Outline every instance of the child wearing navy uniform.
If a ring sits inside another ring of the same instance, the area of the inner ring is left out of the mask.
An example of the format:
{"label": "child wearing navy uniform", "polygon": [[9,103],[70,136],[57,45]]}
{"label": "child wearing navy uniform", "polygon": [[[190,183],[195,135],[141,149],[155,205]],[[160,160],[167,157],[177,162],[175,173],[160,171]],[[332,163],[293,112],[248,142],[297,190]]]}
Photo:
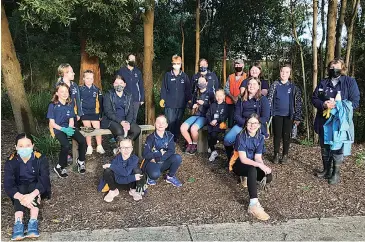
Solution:
{"label": "child wearing navy uniform", "polygon": [[[94,73],[90,70],[86,70],[83,74],[84,85],[79,87],[80,95],[80,104],[78,107],[78,112],[81,119],[85,127],[89,127],[93,126],[96,129],[100,129],[100,122],[102,111],[102,98],[103,98],[101,90],[93,84],[94,78]],[[102,146],[102,140],[101,136],[96,136],[97,147],[96,150],[98,153],[102,154],[106,153]],[[86,155],[91,155],[93,151],[91,141],[91,137],[86,137],[87,147]]]}
{"label": "child wearing navy uniform", "polygon": [[182,183],[178,179],[176,176],[177,171],[183,161],[180,155],[175,153],[175,149],[174,136],[171,132],[165,130],[168,125],[167,120],[165,116],[162,115],[156,118],[155,126],[156,130],[146,138],[146,142],[144,147],[143,154],[144,162],[142,168],[147,175],[147,185],[156,185],[156,180],[160,177],[162,172],[169,170],[165,178],[166,182],[171,184],[176,187],[181,187]]}
{"label": "child wearing navy uniform", "polygon": [[[39,207],[41,198],[51,198],[51,186],[49,174],[49,164],[47,158],[34,150],[34,145],[32,137],[26,133],[22,133],[17,136],[15,142],[16,152],[12,154],[4,164],[4,189],[6,193],[11,199],[14,205],[15,211],[15,222],[11,240],[22,240],[24,237],[33,238],[39,237],[38,224],[38,219]],[[30,219],[29,221],[26,236],[24,233],[24,229],[23,218],[26,208],[30,210]]]}
{"label": "child wearing navy uniform", "polygon": [[268,81],[262,79],[262,69],[260,63],[254,63],[249,69],[249,77],[242,82],[240,87],[240,91],[242,95],[243,94],[245,89],[246,89],[248,84],[248,80],[252,77],[259,78],[261,83],[261,93],[263,96],[267,96],[269,88],[269,86]]}
{"label": "child wearing navy uniform", "polygon": [[225,94],[223,89],[218,89],[215,94],[216,102],[212,103],[209,108],[206,115],[208,126],[208,144],[211,154],[208,160],[212,162],[217,158],[218,154],[215,148],[218,138],[218,133],[224,133],[227,127],[226,122],[228,115],[228,108],[225,102],[224,103],[225,98]]}
{"label": "child wearing navy uniform", "polygon": [[71,102],[69,95],[69,87],[64,83],[60,83],[56,88],[56,89],[51,102],[48,108],[47,117],[49,120],[49,125],[54,133],[56,138],[58,139],[61,145],[61,148],[59,156],[59,161],[54,170],[59,177],[64,178],[68,176],[66,168],[67,164],[67,157],[70,146],[69,144],[68,137],[70,137],[78,142],[79,156],[77,162],[78,171],[80,174],[84,174],[86,170],[85,164],[86,142],[85,138],[78,130],[74,128],[74,120],[75,116],[74,109]]}
{"label": "child wearing navy uniform", "polygon": [[[185,152],[192,155],[196,153],[197,149],[198,135],[199,130],[205,126],[207,122],[206,114],[208,110],[210,105],[214,99],[214,93],[206,88],[208,83],[205,77],[201,76],[198,81],[198,87],[194,93],[190,106],[192,109],[192,116],[190,117],[181,125],[180,130],[187,143]],[[188,133],[190,128],[190,134]]]}
{"label": "child wearing navy uniform", "polygon": [[[268,96],[271,112],[273,127],[274,151],[273,163],[285,163],[289,161],[288,156],[291,134],[293,122],[297,127],[302,119],[302,96],[300,88],[290,81],[291,70],[291,66],[287,64],[280,68],[280,80],[273,83],[270,87]],[[279,152],[281,140],[283,140],[283,149],[281,158],[279,158]]]}

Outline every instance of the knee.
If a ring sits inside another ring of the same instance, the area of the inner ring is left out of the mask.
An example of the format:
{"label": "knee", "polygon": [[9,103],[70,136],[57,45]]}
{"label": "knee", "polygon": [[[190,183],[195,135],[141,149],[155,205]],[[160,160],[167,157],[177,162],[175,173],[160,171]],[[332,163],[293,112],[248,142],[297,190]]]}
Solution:
{"label": "knee", "polygon": [[104,169],[104,174],[103,172],[104,176],[108,176],[114,173],[113,172],[110,168],[106,168],[108,169]]}
{"label": "knee", "polygon": [[173,163],[180,165],[182,162],[182,157],[178,154],[173,154],[171,158],[173,159]]}
{"label": "knee", "polygon": [[198,126],[194,124],[193,126],[192,124],[191,131],[191,132],[198,133],[199,129],[199,127]]}
{"label": "knee", "polygon": [[188,128],[188,125],[185,123],[183,123],[180,128],[180,130],[183,134],[183,132],[187,132]]}
{"label": "knee", "polygon": [[156,180],[160,177],[161,173],[159,170],[151,170],[153,171],[148,171],[147,173],[149,178],[153,180]]}

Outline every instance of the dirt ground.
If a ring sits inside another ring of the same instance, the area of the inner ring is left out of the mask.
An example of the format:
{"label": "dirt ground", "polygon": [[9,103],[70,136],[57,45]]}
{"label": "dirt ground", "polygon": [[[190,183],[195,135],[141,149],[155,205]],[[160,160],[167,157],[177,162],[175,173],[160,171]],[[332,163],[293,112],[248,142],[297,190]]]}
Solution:
{"label": "dirt ground", "polygon": [[[104,202],[102,193],[97,192],[97,185],[102,173],[102,165],[112,159],[112,146],[109,142],[109,137],[104,137],[104,147],[107,152],[104,156],[95,153],[87,158],[87,171],[86,175],[81,175],[69,168],[69,177],[65,179],[60,179],[51,171],[53,198],[44,202],[41,208],[40,221],[40,231],[58,231],[124,228],[130,227],[212,223],[251,221],[254,219],[246,213],[249,200],[248,191],[237,184],[237,178],[224,167],[225,157],[222,144],[218,144],[219,157],[214,165],[208,162],[208,153],[191,156],[182,153],[178,146],[177,151],[184,159],[177,175],[184,185],[180,188],[175,188],[160,178],[155,186],[150,186],[147,194],[142,201],[135,202],[127,191],[121,191],[120,195],[110,204]],[[355,156],[347,157],[341,169],[341,183],[334,186],[328,185],[327,181],[316,178],[313,174],[313,170],[320,167],[320,148],[291,144],[290,163],[283,165],[274,165],[267,160],[272,152],[272,143],[268,142],[265,160],[273,170],[274,179],[266,191],[259,191],[259,200],[271,217],[268,223],[275,223],[295,218],[315,218],[341,216],[365,215],[365,191],[364,187],[365,173],[365,165],[360,166],[355,164]],[[5,194],[2,186],[1,215],[1,227],[3,236],[8,237],[12,229],[14,217],[13,207],[10,200]],[[1,158],[3,164],[13,149],[15,134],[13,124],[2,121],[1,138]],[[365,151],[365,145],[354,145],[352,153],[355,154],[361,150]]]}

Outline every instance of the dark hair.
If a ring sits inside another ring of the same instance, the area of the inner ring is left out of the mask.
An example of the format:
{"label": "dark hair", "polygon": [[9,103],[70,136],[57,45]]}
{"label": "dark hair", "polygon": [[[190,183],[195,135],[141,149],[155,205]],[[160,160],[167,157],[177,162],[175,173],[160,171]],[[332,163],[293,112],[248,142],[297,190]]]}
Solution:
{"label": "dark hair", "polygon": [[15,145],[17,145],[19,140],[25,138],[29,139],[30,141],[31,139],[31,143],[34,144],[34,142],[33,137],[29,134],[23,132],[23,133],[18,134],[15,139]]}
{"label": "dark hair", "polygon": [[250,70],[254,67],[258,68],[260,71],[260,73],[258,77],[259,79],[263,79],[262,68],[260,63],[259,62],[255,62],[254,64],[249,67],[249,77],[251,77],[250,72]]}
{"label": "dark hair", "polygon": [[250,77],[247,81],[247,86],[244,91],[244,93],[242,95],[242,101],[247,101],[249,96],[248,86],[250,81],[253,80],[254,80],[258,83],[259,87],[259,88],[256,94],[255,95],[255,99],[258,100],[260,99],[262,95],[261,94],[261,82],[259,78],[254,77]]}
{"label": "dark hair", "polygon": [[347,71],[347,68],[345,63],[343,59],[341,58],[336,58],[331,61],[329,63],[327,67],[327,73],[329,73],[330,68],[332,64],[336,64],[341,63],[341,75],[346,75]]}
{"label": "dark hair", "polygon": [[284,64],[280,67],[280,71],[284,68],[286,68],[284,67],[290,68],[290,75],[288,79],[289,80],[291,81],[292,80],[292,76],[293,72],[292,74],[292,68],[291,64],[287,63],[285,64]]}
{"label": "dark hair", "polygon": [[120,79],[125,83],[126,83],[125,78],[123,76],[116,74],[118,75],[115,75],[113,82],[114,83],[116,79]]}
{"label": "dark hair", "polygon": [[94,74],[94,72],[93,71],[88,69],[89,70],[85,70],[83,73],[83,77],[86,75],[84,74],[91,73],[89,74]]}
{"label": "dark hair", "polygon": [[[57,93],[60,88],[62,87],[66,87],[69,93],[70,91],[70,89],[68,85],[64,83],[60,83],[57,85],[52,98],[51,100],[52,104],[53,102],[54,104],[59,102],[59,98],[56,93]],[[72,103],[71,102],[70,94],[66,101],[66,104]]]}

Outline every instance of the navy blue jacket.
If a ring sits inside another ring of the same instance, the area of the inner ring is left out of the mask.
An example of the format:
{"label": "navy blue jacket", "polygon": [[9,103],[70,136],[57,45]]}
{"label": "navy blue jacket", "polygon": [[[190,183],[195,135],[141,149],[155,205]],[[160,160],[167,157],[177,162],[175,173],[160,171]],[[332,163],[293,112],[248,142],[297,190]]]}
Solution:
{"label": "navy blue jacket", "polygon": [[[317,86],[313,93],[312,99],[312,103],[317,109],[317,113],[315,118],[314,127],[316,133],[319,134],[323,131],[323,126],[326,120],[323,116],[323,105],[325,101],[329,100],[330,92],[330,87],[332,87],[332,80],[328,78],[321,81]],[[341,76],[338,85],[340,85],[341,96],[342,100],[346,100],[351,101],[354,109],[359,108],[360,94],[359,89],[356,81],[354,78],[347,76]],[[321,90],[321,92],[318,91]]]}
{"label": "navy blue jacket", "polygon": [[[118,119],[115,104],[116,92],[114,89],[110,89],[104,96],[103,101],[103,111],[104,111],[102,120],[101,121],[101,127],[104,128],[109,128],[111,122],[113,121],[119,123],[120,123],[124,120]],[[130,94],[129,94],[125,89],[124,92],[126,96],[126,101],[124,109],[126,116],[125,120],[129,122],[131,125],[133,118],[133,109],[130,108],[132,99],[132,95]]]}
{"label": "navy blue jacket", "polygon": [[192,99],[190,103],[189,108],[192,108],[194,104],[196,104],[198,100],[203,100],[204,102],[204,104],[198,106],[198,108],[195,114],[193,115],[197,116],[200,116],[205,117],[211,103],[213,103],[215,98],[214,93],[210,90],[207,89],[202,93],[201,94],[199,89],[197,89],[196,92],[194,92]]}
{"label": "navy blue jacket", "polygon": [[[214,94],[221,86],[218,78],[215,73],[208,70],[206,75],[205,76],[208,82],[207,90],[212,90]],[[194,92],[197,88],[198,80],[201,76],[202,74],[199,72],[192,76],[192,92]]]}
{"label": "navy blue jacket", "polygon": [[[219,128],[219,124],[226,121],[226,120],[228,116],[228,107],[226,103],[224,102],[223,101],[220,105],[219,103],[215,102],[211,104],[207,112],[206,116],[208,123],[207,128],[208,126],[208,131],[209,133],[214,131],[217,132],[224,131]],[[210,122],[214,120],[217,120],[217,124],[216,126],[212,126],[211,127]]]}
{"label": "navy blue jacket", "polygon": [[[156,163],[162,163],[173,155],[175,154],[175,147],[174,136],[171,132],[167,131],[166,130],[162,138],[158,135],[155,131],[146,138],[146,140],[143,152],[143,158],[147,161],[151,161],[149,160],[155,159]],[[164,155],[159,151],[162,149],[165,151]]]}
{"label": "navy blue jacket", "polygon": [[[47,158],[38,152],[33,152],[33,158],[27,162],[32,162],[32,166],[36,172],[36,179],[37,181],[35,189],[38,189],[40,193],[42,198],[46,198],[51,199],[51,186],[49,174],[49,163]],[[5,163],[4,168],[4,189],[7,195],[12,199],[14,199],[14,195],[18,192],[18,188],[20,184],[20,168],[18,160],[18,156],[16,153],[11,155]]]}
{"label": "navy blue jacket", "polygon": [[130,70],[126,67],[122,67],[118,72],[117,74],[122,76],[125,80],[126,84],[126,90],[130,93],[131,93],[133,98],[133,102],[144,102],[145,95],[144,92],[144,84],[141,71],[136,67],[135,67],[131,70]]}
{"label": "navy blue jacket", "polygon": [[103,104],[102,102],[103,98],[102,93],[100,89],[94,85],[92,85],[90,89],[85,85],[79,87],[80,99],[80,104],[78,107],[78,116],[82,116],[86,114],[98,114],[101,118]]}
{"label": "navy blue jacket", "polygon": [[119,153],[111,162],[111,164],[110,168],[114,173],[115,177],[115,181],[119,184],[128,184],[133,182],[136,181],[135,176],[133,170],[138,167],[139,158],[135,155],[131,155],[127,160],[123,160],[123,156]]}
{"label": "navy blue jacket", "polygon": [[[301,121],[303,120],[302,115],[302,94],[300,88],[296,85],[292,83],[290,83],[291,87],[291,91],[289,99],[289,116],[292,120],[297,121]],[[274,110],[275,110],[274,102],[276,93],[276,88],[280,83],[279,81],[275,81],[270,87],[268,94],[268,98],[271,110],[271,114],[272,116]]]}
{"label": "navy blue jacket", "polygon": [[181,71],[176,77],[172,70],[165,73],[164,80],[163,78],[161,89],[161,99],[165,101],[165,107],[170,108],[186,108],[187,102],[191,99],[192,95],[191,90],[191,85],[190,81],[188,77],[185,73]]}

